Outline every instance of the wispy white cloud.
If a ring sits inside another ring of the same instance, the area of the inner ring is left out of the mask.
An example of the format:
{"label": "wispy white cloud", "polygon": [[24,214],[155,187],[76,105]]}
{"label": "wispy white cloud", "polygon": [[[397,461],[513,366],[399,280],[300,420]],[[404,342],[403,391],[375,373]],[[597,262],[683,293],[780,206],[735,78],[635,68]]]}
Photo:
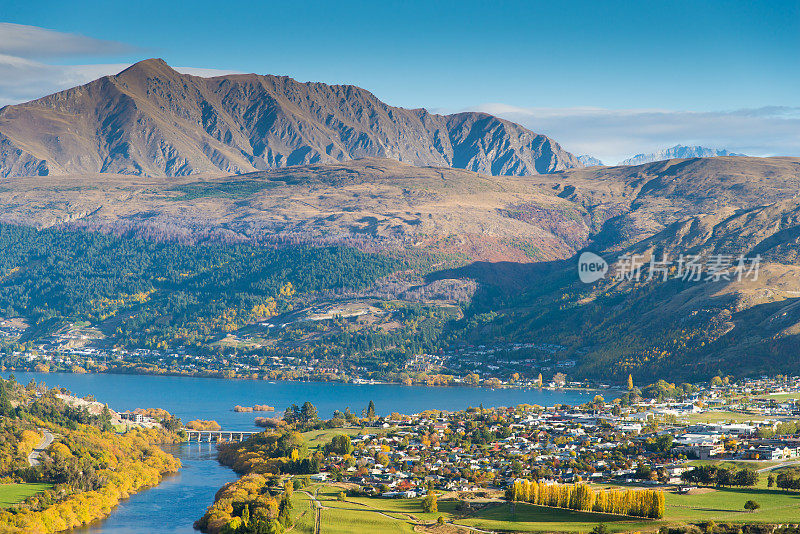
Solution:
{"label": "wispy white cloud", "polygon": [[788,155],[800,157],[800,108],[777,106],[714,112],[700,112],[647,109],[614,110],[598,108],[522,108],[501,104],[484,104],[473,109],[494,114],[521,124],[535,132],[548,135],[574,154],[590,154],[608,163],[616,163],[634,154],[651,152],[678,144],[707,146],[755,156]]}
{"label": "wispy white cloud", "polygon": [[25,58],[44,58],[84,56],[105,56],[131,53],[136,51],[135,47],[121,42],[102,40],[72,33],[67,33],[39,27],[9,23],[0,23],[0,53]]}
{"label": "wispy white cloud", "polygon": [[[27,101],[88,82],[103,76],[115,74],[129,67],[131,63],[65,64],[50,64],[48,60],[56,59],[93,57],[135,53],[137,49],[124,43],[96,39],[76,34],[60,32],[38,27],[7,23],[0,23],[0,106]],[[175,67],[178,72],[206,77],[228,74],[235,71],[189,67]]]}
{"label": "wispy white cloud", "polygon": [[5,104],[15,103],[36,98],[70,87],[82,84],[104,75],[118,72],[129,66],[125,64],[67,65],[52,65],[18,57],[4,55],[0,55],[0,103]]}
{"label": "wispy white cloud", "polygon": [[[27,101],[69,88],[87,83],[103,76],[116,74],[130,66],[130,63],[120,63],[77,65],[53,65],[13,56],[0,55],[0,106]],[[234,73],[235,71],[215,69],[186,67],[176,67],[175,70],[182,73],[205,77],[217,76]]]}

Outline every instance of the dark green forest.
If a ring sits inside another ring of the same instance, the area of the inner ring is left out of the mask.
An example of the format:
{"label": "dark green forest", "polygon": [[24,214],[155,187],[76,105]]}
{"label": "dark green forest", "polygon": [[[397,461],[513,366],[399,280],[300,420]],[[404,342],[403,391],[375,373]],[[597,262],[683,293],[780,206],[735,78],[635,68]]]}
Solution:
{"label": "dark green forest", "polygon": [[[242,244],[189,245],[143,241],[96,233],[0,225],[0,315],[7,317],[23,316],[32,324],[22,341],[38,339],[69,321],[86,321],[99,327],[117,347],[171,348],[185,346],[206,349],[209,343],[256,321],[307,305],[322,294],[335,295],[372,286],[378,279],[399,271],[423,272],[441,258],[425,254],[369,254],[350,247],[293,247],[275,248]],[[334,344],[343,355],[408,346],[408,351],[434,347],[444,319],[430,321],[438,314],[425,305],[410,304],[391,307],[402,324],[414,324],[410,331],[352,333],[344,331],[320,340],[320,345]],[[284,333],[288,341],[298,336],[297,328]]]}

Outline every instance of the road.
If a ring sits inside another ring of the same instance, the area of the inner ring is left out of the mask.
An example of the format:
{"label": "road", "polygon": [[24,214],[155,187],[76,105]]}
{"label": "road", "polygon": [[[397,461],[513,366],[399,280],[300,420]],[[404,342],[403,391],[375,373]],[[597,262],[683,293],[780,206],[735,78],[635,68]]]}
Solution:
{"label": "road", "polygon": [[42,429],[43,435],[41,440],[28,456],[28,461],[29,465],[33,467],[39,465],[39,458],[42,452],[49,447],[54,440],[53,434],[46,430]]}
{"label": "road", "polygon": [[785,462],[757,470],[758,473],[762,473],[771,471],[776,470],[781,468],[800,464],[800,460],[793,461]]}

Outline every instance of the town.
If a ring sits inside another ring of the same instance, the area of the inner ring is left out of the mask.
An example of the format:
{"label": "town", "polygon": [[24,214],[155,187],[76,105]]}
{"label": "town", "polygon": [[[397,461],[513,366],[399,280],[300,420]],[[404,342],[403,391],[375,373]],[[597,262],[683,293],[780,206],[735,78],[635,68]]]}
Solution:
{"label": "town", "polygon": [[[406,360],[396,372],[388,372],[375,365],[368,366],[341,359],[327,359],[301,354],[286,354],[281,351],[242,352],[216,351],[200,351],[181,346],[175,349],[109,347],[98,329],[85,322],[74,322],[36,343],[27,342],[0,355],[2,370],[10,371],[64,372],[83,373],[99,372],[196,376],[277,380],[316,380],[366,383],[387,382],[434,385],[483,385],[491,387],[563,387],[565,373],[575,366],[576,361],[557,357],[564,347],[550,344],[518,343],[503,343],[490,346],[461,344],[439,354],[418,354]],[[17,341],[28,327],[22,318],[0,321],[0,338]],[[595,381],[572,382],[571,387],[609,387]],[[538,373],[546,374],[552,378],[546,384],[539,381]],[[529,378],[519,378],[522,373]]]}
{"label": "town", "polygon": [[[312,486],[317,499],[305,504],[325,509],[337,502],[367,507],[362,513],[390,510],[412,512],[418,526],[431,526],[421,518],[434,519],[430,501],[438,502],[443,512],[438,522],[496,531],[531,530],[536,522],[520,526],[510,518],[522,505],[508,506],[518,501],[576,510],[565,515],[565,523],[614,522],[616,531],[678,525],[714,528],[728,523],[732,513],[748,513],[734,518],[740,523],[800,522],[794,501],[800,485],[800,377],[778,377],[736,381],[728,377],[714,377],[709,383],[677,386],[662,381],[640,388],[633,386],[607,401],[599,390],[592,400],[580,405],[488,407],[476,406],[457,412],[430,410],[411,415],[396,413],[378,416],[372,403],[360,413],[336,411],[331,419],[321,420],[311,402],[288,408],[282,417],[260,419],[267,432],[238,443],[220,443],[220,461],[242,474],[266,473],[289,475],[300,487]],[[661,498],[660,508],[620,509],[619,516],[604,514],[602,492],[627,492],[629,501],[640,492]],[[530,485],[555,493],[589,491],[593,500],[577,508],[568,501],[535,501]],[[276,470],[272,443],[285,442],[305,452]],[[653,524],[638,524],[636,516],[659,520]],[[597,515],[574,516],[581,509]],[[715,508],[709,508],[710,499],[720,499]]]}
{"label": "town", "polygon": [[580,481],[678,486],[685,492],[693,459],[742,462],[779,461],[790,465],[792,459],[800,458],[800,437],[796,436],[795,420],[800,410],[800,379],[786,381],[765,379],[697,387],[694,392],[674,398],[643,398],[636,388],[610,403],[599,394],[589,403],[574,407],[562,406],[546,407],[526,405],[504,408],[475,408],[455,413],[429,411],[411,416],[393,414],[370,421],[368,430],[352,435],[353,451],[345,462],[341,457],[330,458],[319,477],[358,484],[367,492],[394,496],[400,490],[405,497],[424,491],[430,481],[438,488],[461,491],[477,491],[504,488],[518,477],[550,480],[568,483]]}

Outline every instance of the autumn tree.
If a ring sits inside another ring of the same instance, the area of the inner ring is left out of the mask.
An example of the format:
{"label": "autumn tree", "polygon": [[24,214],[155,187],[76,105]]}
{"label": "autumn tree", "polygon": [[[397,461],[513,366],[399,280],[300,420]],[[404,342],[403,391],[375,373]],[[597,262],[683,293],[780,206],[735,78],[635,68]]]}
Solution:
{"label": "autumn tree", "polygon": [[438,512],[438,504],[436,494],[430,491],[422,501],[422,508],[423,512],[428,513],[434,513]]}
{"label": "autumn tree", "polygon": [[344,434],[340,434],[332,437],[330,442],[325,447],[326,452],[341,455],[351,454],[353,451],[353,447],[350,436]]}
{"label": "autumn tree", "polygon": [[469,373],[471,374],[466,375],[463,380],[466,384],[472,385],[476,385],[478,384],[480,380],[480,376],[478,374],[474,373]]}
{"label": "autumn tree", "polygon": [[363,412],[364,417],[371,421],[375,418],[376,414],[375,405],[373,400],[370,400],[368,405]]}

